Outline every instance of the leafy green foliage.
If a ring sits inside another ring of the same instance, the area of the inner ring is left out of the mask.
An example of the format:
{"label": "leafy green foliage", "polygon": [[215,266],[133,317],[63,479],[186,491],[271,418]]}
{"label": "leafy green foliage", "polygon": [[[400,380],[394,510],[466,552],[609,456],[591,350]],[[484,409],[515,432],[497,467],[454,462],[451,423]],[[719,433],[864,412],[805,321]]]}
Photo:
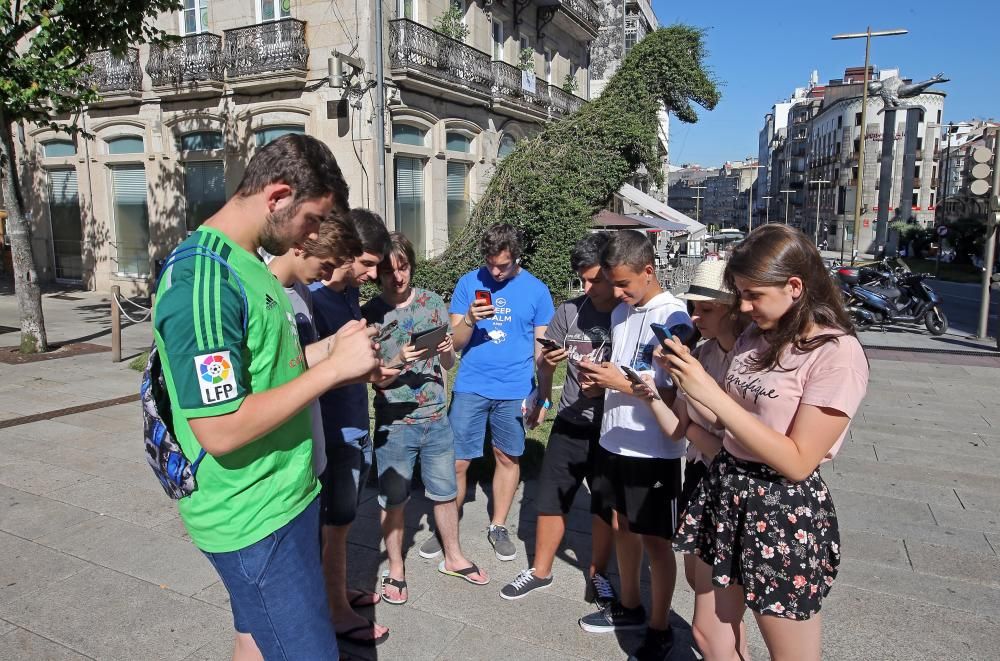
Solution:
{"label": "leafy green foliage", "polygon": [[986,225],[984,220],[977,218],[964,218],[952,222],[949,226],[949,232],[945,240],[955,249],[955,262],[959,264],[970,264],[973,256],[979,256],[983,255],[986,231]]}
{"label": "leafy green foliage", "polygon": [[571,74],[566,74],[563,82],[562,89],[566,92],[570,94],[575,94],[578,88],[578,84],[576,78]]}
{"label": "leafy green foliage", "polygon": [[930,244],[936,241],[936,236],[933,228],[927,228],[915,223],[911,224],[900,222],[894,222],[889,227],[899,233],[899,243],[900,247],[907,247],[909,254],[915,257],[920,257],[930,246]]}
{"label": "leafy green foliage", "polygon": [[510,222],[521,230],[526,241],[522,264],[548,285],[554,296],[560,299],[570,278],[569,253],[574,243],[588,231],[591,218],[643,164],[658,183],[663,183],[658,151],[658,113],[661,101],[679,120],[690,123],[698,121],[692,102],[711,110],[719,100],[717,85],[703,63],[706,56],[702,30],[678,24],[647,35],[632,49],[600,97],[569,117],[549,125],[533,138],[523,140],[499,165],[485,193],[476,205],[466,228],[438,258],[419,264],[415,280],[420,285],[448,295],[461,275],[482,264],[478,243],[486,228],[497,222]]}
{"label": "leafy green foliage", "polygon": [[450,3],[447,10],[433,21],[432,27],[436,31],[458,41],[463,41],[468,35],[470,30],[464,21],[464,13],[461,7],[456,4]]}

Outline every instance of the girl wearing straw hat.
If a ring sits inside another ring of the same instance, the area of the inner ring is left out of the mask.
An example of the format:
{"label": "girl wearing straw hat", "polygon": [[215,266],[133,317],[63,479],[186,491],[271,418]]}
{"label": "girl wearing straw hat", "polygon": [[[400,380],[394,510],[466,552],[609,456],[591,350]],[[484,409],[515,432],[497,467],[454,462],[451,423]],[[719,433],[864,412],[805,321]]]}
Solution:
{"label": "girl wearing straw hat", "polygon": [[[728,370],[736,340],[749,321],[742,315],[732,311],[735,295],[725,284],[724,273],[728,262],[714,259],[704,261],[698,265],[687,292],[677,297],[693,304],[692,320],[706,341],[693,350],[692,354],[718,383],[722,383]],[[723,429],[708,422],[714,415],[705,416],[706,411],[696,402],[679,393],[673,407],[669,407],[660,399],[654,398],[650,387],[636,384],[633,388],[634,393],[648,401],[662,428],[674,438],[687,434],[689,445],[685,460],[684,480],[679,506],[682,511],[686,510],[697,486],[708,472],[708,466],[722,447]],[[697,558],[687,553],[684,557],[685,575],[688,583],[695,592],[695,621],[705,620],[703,613],[714,614],[715,607],[714,591],[709,574],[698,576],[695,570]],[[741,627],[732,652],[737,650],[747,659],[745,627]],[[659,346],[654,353],[654,358],[663,361],[663,348]],[[712,617],[722,627],[726,627],[728,636],[733,635],[729,626]]]}

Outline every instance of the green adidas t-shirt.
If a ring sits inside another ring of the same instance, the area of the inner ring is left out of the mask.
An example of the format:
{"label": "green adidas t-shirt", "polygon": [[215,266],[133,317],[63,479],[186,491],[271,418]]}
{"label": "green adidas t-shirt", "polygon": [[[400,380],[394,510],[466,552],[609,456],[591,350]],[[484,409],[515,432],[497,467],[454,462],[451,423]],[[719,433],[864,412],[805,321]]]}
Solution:
{"label": "green adidas t-shirt", "polygon": [[[154,338],[160,355],[172,408],[174,432],[187,457],[193,461],[201,450],[187,420],[193,418],[223,415],[238,410],[247,394],[266,391],[291,381],[305,370],[305,360],[298,338],[293,310],[282,287],[258,256],[243,249],[214,228],[201,227],[176,249],[204,245],[224,259],[242,282],[248,302],[248,324],[244,332],[242,295],[228,268],[208,257],[192,256],[174,263],[161,276],[154,309]],[[312,469],[311,421],[306,408],[275,430],[237,450],[217,458],[207,454],[196,471],[197,489],[192,495],[179,501],[179,513],[195,545],[206,552],[230,552],[254,544],[292,520],[314,500],[320,488]]]}

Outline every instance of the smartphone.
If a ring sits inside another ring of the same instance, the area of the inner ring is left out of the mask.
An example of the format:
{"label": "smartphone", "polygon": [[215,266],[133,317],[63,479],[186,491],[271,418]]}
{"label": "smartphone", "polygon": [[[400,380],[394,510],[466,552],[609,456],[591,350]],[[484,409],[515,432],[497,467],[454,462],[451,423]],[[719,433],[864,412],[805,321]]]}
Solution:
{"label": "smartphone", "polygon": [[475,300],[477,304],[482,305],[492,305],[492,301],[491,292],[488,290],[475,290]]}
{"label": "smartphone", "polygon": [[563,348],[559,344],[552,340],[548,338],[540,337],[535,340],[542,346],[545,351],[557,350]]}
{"label": "smartphone", "polygon": [[373,337],[373,341],[380,343],[388,339],[398,325],[398,321],[394,320],[378,329],[377,334]]}
{"label": "smartphone", "polygon": [[[627,379],[632,383],[638,385],[645,385],[649,387],[642,379],[640,375],[634,369],[627,365],[619,365]],[[661,399],[656,389],[651,387],[653,393],[654,399]]]}
{"label": "smartphone", "polygon": [[671,345],[666,342],[672,337],[676,337],[683,344],[687,345],[694,336],[695,330],[693,326],[686,324],[675,324],[669,327],[664,324],[653,323],[649,326],[665,350],[672,350]]}
{"label": "smartphone", "polygon": [[667,349],[667,341],[674,335],[669,328],[663,324],[655,323],[651,323],[650,327],[652,331],[662,345]]}

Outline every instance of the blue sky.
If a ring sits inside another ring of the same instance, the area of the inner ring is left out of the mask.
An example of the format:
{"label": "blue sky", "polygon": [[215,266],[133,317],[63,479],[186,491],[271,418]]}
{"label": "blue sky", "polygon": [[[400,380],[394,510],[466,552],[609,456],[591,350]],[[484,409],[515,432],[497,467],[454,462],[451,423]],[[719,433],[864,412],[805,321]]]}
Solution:
{"label": "blue sky", "polygon": [[[864,31],[869,24],[873,30],[903,28],[911,31],[906,35],[872,39],[872,63],[881,69],[900,68],[903,76],[922,80],[942,71],[952,80],[939,88],[949,93],[945,103],[944,122],[991,117],[1000,121],[1000,1],[976,0],[952,4],[920,0],[898,3],[844,0],[825,3],[798,1],[757,2],[726,0],[711,2],[677,2],[653,0],[653,7],[662,26],[679,22],[707,28],[708,64],[721,84],[722,101],[713,112],[700,112],[699,122],[691,126],[671,118],[671,164],[694,163],[711,166],[757,154],[758,131],[773,103],[788,96],[796,86],[806,86],[812,69],[818,69],[821,85],[831,78],[840,78],[846,66],[864,66],[864,39],[831,41],[832,34]],[[946,14],[947,7],[965,11]]]}

